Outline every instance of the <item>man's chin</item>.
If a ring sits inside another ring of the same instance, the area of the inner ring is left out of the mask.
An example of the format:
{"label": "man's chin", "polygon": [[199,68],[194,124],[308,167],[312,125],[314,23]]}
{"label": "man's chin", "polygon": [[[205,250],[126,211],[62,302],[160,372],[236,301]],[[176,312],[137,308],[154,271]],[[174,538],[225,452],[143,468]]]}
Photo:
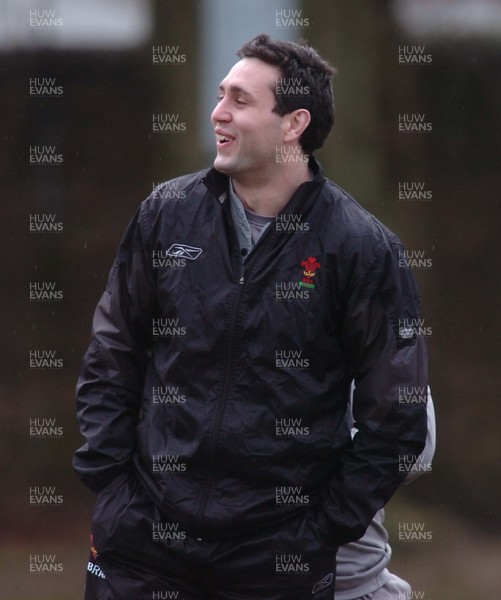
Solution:
{"label": "man's chin", "polygon": [[232,174],[234,170],[229,162],[222,160],[217,156],[216,157],[213,164],[213,165],[216,170],[227,175],[231,175]]}

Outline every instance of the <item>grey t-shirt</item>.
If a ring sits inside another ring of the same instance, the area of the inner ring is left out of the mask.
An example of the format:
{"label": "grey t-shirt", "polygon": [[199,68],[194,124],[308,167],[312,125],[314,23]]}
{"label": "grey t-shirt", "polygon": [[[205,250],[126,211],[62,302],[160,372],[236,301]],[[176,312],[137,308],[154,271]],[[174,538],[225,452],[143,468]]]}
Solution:
{"label": "grey t-shirt", "polygon": [[229,194],[233,219],[235,224],[241,249],[244,250],[243,256],[248,255],[268,226],[275,220],[275,216],[265,216],[259,215],[245,208],[235,192],[230,178],[229,189]]}

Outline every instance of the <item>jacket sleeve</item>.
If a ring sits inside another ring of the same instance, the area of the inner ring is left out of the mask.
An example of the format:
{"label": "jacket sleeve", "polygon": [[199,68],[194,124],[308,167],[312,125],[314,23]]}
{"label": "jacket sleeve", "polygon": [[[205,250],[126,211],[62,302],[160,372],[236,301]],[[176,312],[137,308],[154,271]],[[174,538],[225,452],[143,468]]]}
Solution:
{"label": "jacket sleeve", "polygon": [[372,260],[365,272],[353,286],[346,300],[342,339],[347,359],[355,381],[353,397],[353,418],[357,433],[341,457],[341,465],[325,490],[315,518],[316,524],[340,545],[359,539],[363,535],[376,512],[384,506],[403,481],[409,470],[399,468],[402,463],[408,466],[417,460],[425,445],[427,430],[426,402],[408,402],[407,398],[427,390],[427,354],[419,317],[419,300],[413,276],[409,268],[402,267],[400,257],[403,249],[399,243],[388,241],[374,252]]}
{"label": "jacket sleeve", "polygon": [[138,421],[146,368],[150,355],[152,318],[155,311],[154,275],[151,266],[151,253],[148,248],[149,239],[143,203],[130,223],[121,243],[104,292],[95,311],[90,345],[85,355],[77,385],[77,415],[81,432],[87,442],[74,454],[74,467],[81,480],[94,491],[98,491],[118,475],[130,468],[131,457],[136,444],[136,426]]}
{"label": "jacket sleeve", "polygon": [[[401,470],[406,470],[406,477],[403,483],[407,485],[412,482],[425,472],[431,472],[433,458],[435,453],[436,445],[436,420],[433,400],[430,387],[428,386],[426,395],[420,394],[416,400],[423,402],[426,396],[427,416],[427,431],[425,447],[415,462],[410,466],[403,464]],[[352,406],[353,402],[354,382],[352,382],[350,393],[350,405],[347,414],[347,420],[350,424],[352,438],[357,433],[357,429],[353,427]]]}

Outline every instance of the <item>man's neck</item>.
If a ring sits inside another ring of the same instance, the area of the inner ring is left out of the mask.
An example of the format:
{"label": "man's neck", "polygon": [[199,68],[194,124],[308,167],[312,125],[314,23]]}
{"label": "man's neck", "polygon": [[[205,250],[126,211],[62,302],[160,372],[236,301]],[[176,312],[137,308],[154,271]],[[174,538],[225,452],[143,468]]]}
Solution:
{"label": "man's neck", "polygon": [[266,216],[275,216],[285,207],[300,184],[312,180],[312,174],[307,163],[286,166],[271,176],[253,177],[251,180],[237,176],[232,179],[234,191],[245,207],[256,214]]}

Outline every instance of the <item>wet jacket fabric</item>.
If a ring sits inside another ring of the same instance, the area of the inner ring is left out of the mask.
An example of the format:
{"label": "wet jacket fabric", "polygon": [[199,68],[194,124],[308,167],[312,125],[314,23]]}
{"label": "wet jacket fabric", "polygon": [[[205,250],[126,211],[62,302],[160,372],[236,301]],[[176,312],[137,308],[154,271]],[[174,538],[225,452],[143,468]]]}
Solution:
{"label": "wet jacket fabric", "polygon": [[[406,476],[398,469],[401,456],[418,457],[426,441],[426,405],[401,403],[402,392],[427,386],[427,358],[423,337],[418,334],[419,302],[413,276],[403,263],[401,241],[336,185],[324,177],[316,160],[309,159],[315,178],[302,184],[243,261],[228,199],[228,178],[214,169],[185,176],[162,184],[141,205],[125,233],[94,318],[92,336],[77,386],[77,413],[85,444],[75,453],[74,466],[82,481],[97,492],[119,476],[133,470],[162,514],[179,523],[189,535],[206,540],[225,540],[304,513],[333,547],[360,538],[376,513],[388,500]],[[358,432],[352,441],[346,417],[352,379],[356,384],[352,410]]]}

